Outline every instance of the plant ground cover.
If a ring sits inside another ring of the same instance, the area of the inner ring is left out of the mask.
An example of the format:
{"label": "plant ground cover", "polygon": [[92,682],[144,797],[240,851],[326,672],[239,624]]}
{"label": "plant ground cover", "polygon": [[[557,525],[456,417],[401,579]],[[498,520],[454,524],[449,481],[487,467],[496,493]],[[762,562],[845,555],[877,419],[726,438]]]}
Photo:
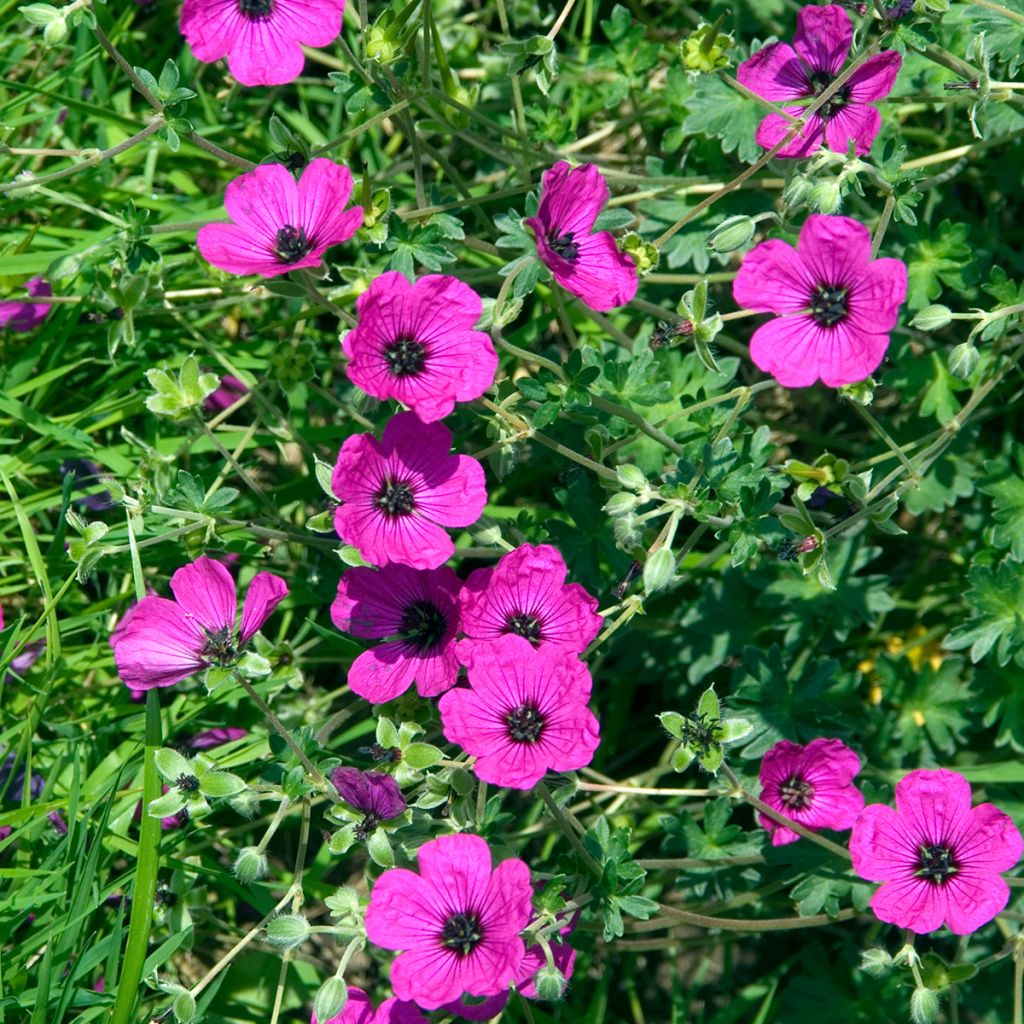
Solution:
{"label": "plant ground cover", "polygon": [[[1022,1022],[1024,982],[1019,830],[1024,821],[1024,459],[1020,449],[1024,299],[1023,0],[923,0],[805,7],[783,0],[696,3],[359,2],[341,0],[31,4],[0,5],[0,808],[0,1022],[307,1022],[416,1024],[500,1016],[506,1023]],[[245,41],[277,32],[267,53]]]}

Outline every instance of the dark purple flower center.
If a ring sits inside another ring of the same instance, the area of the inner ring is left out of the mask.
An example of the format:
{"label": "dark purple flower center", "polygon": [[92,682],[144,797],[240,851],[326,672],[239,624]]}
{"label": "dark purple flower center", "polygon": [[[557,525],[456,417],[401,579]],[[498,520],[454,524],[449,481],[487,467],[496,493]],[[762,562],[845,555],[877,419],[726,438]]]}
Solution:
{"label": "dark purple flower center", "polygon": [[812,802],[814,790],[808,781],[793,774],[780,788],[780,799],[784,807],[788,810],[795,811],[806,810]]}
{"label": "dark purple flower center", "polygon": [[296,263],[305,257],[313,247],[314,243],[308,239],[304,229],[288,224],[278,230],[275,240],[275,252],[282,263],[289,264]]}
{"label": "dark purple flower center", "polygon": [[815,287],[810,300],[810,313],[813,320],[822,327],[833,327],[844,320],[848,315],[848,290],[842,287],[820,284]]}
{"label": "dark purple flower center", "polygon": [[196,776],[182,773],[178,778],[174,784],[178,790],[184,793],[190,793],[198,791],[200,786],[199,780]]}
{"label": "dark purple flower center", "polygon": [[919,857],[917,869],[915,875],[922,878],[935,885],[943,885],[948,879],[957,874],[959,869],[955,862],[952,849],[947,846],[939,844],[926,845],[922,844],[918,850]]}
{"label": "dark purple flower center", "polygon": [[508,729],[508,735],[513,741],[523,743],[534,743],[538,741],[543,731],[545,724],[543,715],[537,708],[531,705],[522,705],[509,712],[505,718]]}
{"label": "dark purple flower center", "polygon": [[237,659],[238,651],[235,645],[233,628],[225,626],[215,631],[206,630],[207,640],[201,652],[203,659],[208,662],[220,666],[231,665]]}
{"label": "dark purple flower center", "polygon": [[274,0],[238,0],[238,8],[240,13],[249,20],[256,21],[266,20],[273,13],[274,7]]}
{"label": "dark purple flower center", "polygon": [[414,376],[422,372],[426,361],[427,351],[424,345],[413,338],[399,337],[384,347],[383,354],[391,376],[400,377]]}
{"label": "dark purple flower center", "polygon": [[448,624],[444,613],[432,602],[424,600],[412,603],[404,610],[401,622],[401,631],[407,641],[420,652],[433,651],[446,633]]}
{"label": "dark purple flower center", "polygon": [[467,957],[480,943],[484,938],[478,915],[474,912],[470,911],[455,914],[448,918],[444,925],[440,938],[443,946],[454,951],[461,957]]}
{"label": "dark purple flower center", "polygon": [[374,498],[374,506],[389,517],[403,517],[411,514],[414,508],[414,497],[411,487],[406,483],[387,479]]}
{"label": "dark purple flower center", "polygon": [[540,640],[542,631],[540,619],[535,615],[519,612],[515,612],[508,617],[504,631],[524,637],[534,643]]}
{"label": "dark purple flower center", "polygon": [[365,842],[381,823],[380,817],[376,814],[372,812],[365,812],[364,818],[354,827],[354,835],[357,841]]}
{"label": "dark purple flower center", "polygon": [[559,237],[555,228],[548,233],[546,240],[549,248],[559,256],[568,261],[575,261],[579,256],[579,246],[573,239],[573,232],[566,232]]}
{"label": "dark purple flower center", "polygon": [[[826,122],[850,102],[850,87],[847,85],[840,88],[824,105],[817,113]],[[823,70],[814,70],[809,77],[814,96],[820,96],[831,84],[836,77]]]}

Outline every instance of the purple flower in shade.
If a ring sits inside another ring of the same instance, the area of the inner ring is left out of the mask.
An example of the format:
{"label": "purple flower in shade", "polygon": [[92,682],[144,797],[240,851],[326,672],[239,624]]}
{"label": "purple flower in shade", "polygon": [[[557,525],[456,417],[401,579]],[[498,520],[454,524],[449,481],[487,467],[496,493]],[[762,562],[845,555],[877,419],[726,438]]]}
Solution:
{"label": "purple flower in shade", "polygon": [[378,276],[357,300],[358,325],[343,337],[343,350],[350,361],[346,371],[351,380],[366,393],[378,399],[396,399],[411,409],[425,422],[438,421],[452,412],[456,401],[468,401],[480,397],[492,384],[499,361],[489,335],[473,329],[482,312],[482,301],[474,290],[451,275],[426,275],[411,285],[403,274],[391,271]]}
{"label": "purple flower in shade", "polygon": [[871,907],[879,919],[922,935],[937,930],[944,923],[956,934],[970,934],[994,918],[1006,906],[1011,891],[999,873],[1012,868],[1019,861],[1024,843],[1011,818],[990,803],[971,808],[971,786],[961,774],[946,770],[915,770],[906,775],[895,787],[896,809],[875,803],[864,808],[854,825],[849,845],[854,869],[861,878],[883,883],[871,899]]}
{"label": "purple flower in shade", "polygon": [[225,565],[204,556],[174,572],[170,584],[175,600],[149,595],[132,608],[110,640],[119,674],[129,688],[139,690],[172,685],[205,668],[230,665],[288,592],[285,581],[270,572],[259,572],[250,583],[242,610],[240,628],[236,633],[237,596],[235,583]]}
{"label": "purple flower in shade", "polygon": [[197,234],[199,251],[208,262],[230,273],[242,275],[257,274],[271,278],[299,268],[319,266],[327,248],[351,238],[363,223],[362,207],[345,208],[353,190],[350,169],[320,157],[309,162],[297,184],[285,166],[276,163],[261,165],[233,180],[226,188],[225,206],[233,222],[205,224]]}
{"label": "purple flower in shade", "polygon": [[402,951],[391,967],[391,984],[398,999],[414,1001],[426,1009],[435,1009],[464,995],[487,996],[504,991],[515,978],[525,947],[519,935],[531,916],[532,891],[528,866],[518,858],[505,859],[492,871],[491,853],[485,841],[474,834],[445,835],[424,844],[418,851],[419,874],[405,869],[388,869],[374,884],[365,918],[368,939],[380,947]]}
{"label": "purple flower in shade", "polygon": [[[75,458],[62,461],[60,468],[61,477],[73,473],[74,481],[72,488],[73,492],[84,490],[102,481],[103,469],[92,460]],[[74,497],[73,502],[93,511],[105,511],[113,507],[115,503],[108,491],[102,490],[95,493]]]}
{"label": "purple flower in shade", "polygon": [[398,817],[406,810],[407,804],[394,778],[386,773],[371,771],[364,772],[352,767],[337,767],[330,774],[331,781],[344,801],[364,815],[356,827],[354,833],[356,840],[365,841],[381,823]]}
{"label": "purple flower in shade", "polygon": [[[740,64],[736,75],[742,85],[767,100],[778,103],[815,98],[837,78],[850,49],[853,28],[848,13],[838,5],[804,7],[800,10],[793,48],[783,41],[768,45]],[[888,50],[870,57],[823,107],[809,117],[802,133],[777,152],[779,157],[796,158],[810,156],[825,143],[834,151],[845,153],[853,140],[857,155],[868,154],[881,126],[881,115],[872,103],[886,97],[893,87],[902,62],[897,51]],[[758,144],[770,150],[792,130],[793,122],[774,112],[761,121],[756,137]],[[805,107],[798,105],[783,108],[793,117],[802,117]]]}
{"label": "purple flower in shade", "polygon": [[188,741],[188,745],[191,750],[205,750],[214,748],[249,735],[247,729],[232,727],[220,727],[207,730],[196,735]]}
{"label": "purple flower in shade", "polygon": [[[344,1009],[324,1024],[428,1024],[415,1004],[392,998],[386,999],[375,1011],[369,997],[364,991],[351,985],[348,989],[348,999]],[[317,1016],[313,1012],[310,1024],[319,1024]]]}
{"label": "purple flower in shade", "polygon": [[[50,303],[35,303],[25,300],[0,301],[0,327],[17,332],[29,332],[40,326],[49,314],[52,307]],[[48,297],[52,295],[52,289],[49,283],[39,276],[26,282],[25,289],[30,297]]]}
{"label": "purple flower in shade", "polygon": [[343,541],[356,547],[367,561],[379,565],[395,562],[421,569],[436,569],[454,553],[454,546],[444,527],[467,527],[478,519],[487,501],[483,467],[473,457],[449,454],[453,435],[440,423],[424,424],[413,412],[395,414],[388,422],[379,442],[370,434],[351,435],[341,447],[332,477],[332,490],[343,504],[335,510],[335,530]]}
{"label": "purple flower in shade", "polygon": [[388,638],[388,642],[361,653],[349,670],[348,685],[354,693],[374,703],[385,703],[400,695],[415,681],[420,696],[434,697],[455,685],[460,667],[455,652],[455,636],[459,629],[459,592],[462,585],[453,571],[445,566],[430,570],[417,570],[392,562],[378,570],[360,566],[347,571],[339,582],[337,595],[331,607],[331,619],[340,630],[368,638]]}
{"label": "purple flower in shade", "polygon": [[232,375],[226,374],[220,378],[220,386],[204,400],[203,407],[209,413],[219,413],[235,404],[240,398],[249,393],[249,389],[245,383]]}
{"label": "purple flower in shade", "polygon": [[574,653],[583,652],[599,633],[603,620],[597,613],[598,603],[580,584],[566,584],[567,567],[556,547],[542,545],[523,545],[504,555],[494,566],[476,570],[466,579],[461,596],[462,629],[468,639],[460,641],[460,648],[470,648],[479,643],[491,643],[510,633],[522,636],[538,646],[556,645]]}
{"label": "purple flower in shade", "polygon": [[607,184],[595,165],[585,164],[572,169],[563,160],[544,172],[538,214],[524,221],[535,233],[538,255],[551,271],[557,283],[594,310],[605,311],[627,304],[635,295],[638,285],[637,269],[632,259],[620,251],[610,231],[594,231],[595,221],[609,199]]}
{"label": "purple flower in shade", "polygon": [[197,60],[208,63],[227,57],[230,73],[245,86],[278,85],[293,81],[301,74],[305,59],[301,46],[321,47],[332,43],[340,33],[345,0],[185,0],[181,10],[180,27]]}
{"label": "purple flower in shade", "polygon": [[[774,744],[764,755],[760,768],[761,800],[774,809],[812,830],[826,828],[838,831],[850,829],[864,805],[863,794],[851,784],[853,777],[860,771],[861,763],[857,754],[837,739],[816,738],[804,747],[786,740]],[[800,835],[761,813],[759,820],[771,837],[774,847],[798,841]]]}
{"label": "purple flower in shade", "polygon": [[588,669],[577,657],[553,645],[535,648],[523,638],[509,635],[488,644],[458,651],[468,669],[469,687],[450,690],[438,702],[445,737],[476,757],[473,770],[484,781],[508,788],[529,789],[549,771],[571,771],[589,764],[600,741],[598,722],[587,706],[593,684]]}
{"label": "purple flower in shade", "polygon": [[779,317],[757,328],[750,342],[752,362],[787,387],[811,386],[819,377],[829,387],[839,387],[866,379],[880,365],[889,343],[889,335],[907,291],[907,267],[900,259],[871,259],[871,235],[861,223],[843,216],[811,215],[801,229],[797,249],[780,240],[765,241],[746,254],[732,287],[736,303],[754,311],[778,313]]}
{"label": "purple flower in shade", "polygon": [[[45,647],[45,641],[38,641],[24,647],[11,661],[9,665],[10,672],[5,677],[5,682],[17,676],[21,676],[37,661]],[[4,630],[4,616],[2,607],[0,607],[0,631]]]}

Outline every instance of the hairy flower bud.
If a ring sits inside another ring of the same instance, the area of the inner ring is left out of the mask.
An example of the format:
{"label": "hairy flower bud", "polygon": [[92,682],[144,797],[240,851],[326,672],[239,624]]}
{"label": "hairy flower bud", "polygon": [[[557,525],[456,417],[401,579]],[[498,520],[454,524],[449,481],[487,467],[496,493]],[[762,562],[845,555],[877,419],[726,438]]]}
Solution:
{"label": "hairy flower bud", "polygon": [[937,304],[926,307],[918,312],[910,322],[911,326],[926,332],[936,331],[948,325],[952,319],[952,312],[946,305]]}
{"label": "hairy flower bud", "polygon": [[68,33],[67,25],[63,18],[56,18],[48,23],[43,30],[43,34],[44,40],[48,46],[54,46],[62,42],[66,37]]}
{"label": "hairy flower bud", "polygon": [[707,248],[717,253],[727,253],[735,251],[745,245],[753,237],[756,225],[754,220],[750,217],[745,215],[735,215],[727,218],[710,233],[706,241]]}
{"label": "hairy flower bud", "polygon": [[538,998],[547,1001],[557,1001],[563,997],[567,983],[565,976],[551,963],[543,967],[536,975],[534,981]]}
{"label": "hairy flower bud", "polygon": [[267,924],[266,929],[267,940],[272,944],[283,950],[298,948],[310,935],[310,925],[304,916],[292,914],[287,914],[274,918]]}
{"label": "hairy flower bud", "polygon": [[955,377],[962,380],[969,378],[976,368],[980,359],[980,354],[975,346],[969,343],[963,343],[956,346],[949,352],[948,363],[949,372]]}
{"label": "hairy flower bud", "polygon": [[915,989],[910,1002],[910,1014],[913,1024],[932,1024],[937,1015],[939,1007],[939,999],[936,993],[930,989],[921,987]]}
{"label": "hairy flower bud", "polygon": [[238,851],[234,865],[234,872],[239,881],[244,885],[249,885],[265,877],[268,873],[268,857],[256,847],[245,847]]}
{"label": "hairy flower bud", "polygon": [[313,1010],[316,1020],[326,1024],[343,1011],[348,1001],[348,987],[342,978],[335,976],[326,980],[319,988],[314,999]]}

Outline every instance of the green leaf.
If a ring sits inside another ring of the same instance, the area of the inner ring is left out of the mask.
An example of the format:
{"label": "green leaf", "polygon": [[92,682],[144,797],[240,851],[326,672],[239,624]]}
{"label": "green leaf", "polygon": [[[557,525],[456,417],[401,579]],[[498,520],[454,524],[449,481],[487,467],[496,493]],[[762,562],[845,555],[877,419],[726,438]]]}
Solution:
{"label": "green leaf", "polygon": [[996,472],[979,485],[981,492],[993,498],[992,517],[992,540],[997,547],[1003,549],[1009,548],[1011,557],[1017,561],[1024,561],[1024,479],[1010,468],[1009,464],[1004,461]]}
{"label": "green leaf", "polygon": [[377,828],[368,839],[366,844],[368,856],[376,864],[385,868],[393,867],[395,863],[394,855],[388,835],[385,829]]}
{"label": "green leaf", "polygon": [[403,750],[403,762],[417,770],[422,770],[428,768],[442,760],[444,755],[442,750],[432,745],[424,743],[411,743]]}
{"label": "green leaf", "polygon": [[920,309],[931,304],[941,295],[944,284],[955,290],[967,289],[968,282],[965,276],[965,269],[971,265],[972,250],[968,240],[971,231],[967,224],[954,224],[946,219],[935,229],[922,229],[918,234],[919,240],[908,249],[905,259],[908,265],[908,283],[907,306],[913,310]]}
{"label": "green leaf", "polygon": [[1005,666],[1011,659],[1024,668],[1024,565],[1007,558],[993,571],[988,566],[972,565],[968,578],[971,586],[967,594],[971,615],[967,622],[956,626],[942,642],[951,650],[970,648],[971,661],[976,663],[993,652],[998,665]]}
{"label": "green leaf", "polygon": [[187,797],[180,790],[172,789],[165,794],[148,805],[147,812],[151,817],[162,818],[169,817],[179,812],[187,804]]}
{"label": "green leaf", "polygon": [[697,716],[703,718],[707,724],[718,722],[720,718],[720,704],[713,686],[706,689],[700,696],[697,707]]}
{"label": "green leaf", "polygon": [[760,107],[713,76],[702,76],[695,85],[693,94],[683,102],[689,113],[681,125],[685,134],[700,134],[720,140],[723,153],[736,152],[739,159],[747,163],[757,160],[763,151],[754,139],[764,113]]}
{"label": "green leaf", "polygon": [[184,757],[177,751],[171,748],[161,748],[155,755],[157,769],[165,780],[174,783],[182,776],[195,776],[195,769],[192,761]]}
{"label": "green leaf", "polygon": [[247,785],[241,777],[230,772],[215,770],[204,772],[200,777],[200,790],[205,796],[215,798],[232,796],[246,789]]}

